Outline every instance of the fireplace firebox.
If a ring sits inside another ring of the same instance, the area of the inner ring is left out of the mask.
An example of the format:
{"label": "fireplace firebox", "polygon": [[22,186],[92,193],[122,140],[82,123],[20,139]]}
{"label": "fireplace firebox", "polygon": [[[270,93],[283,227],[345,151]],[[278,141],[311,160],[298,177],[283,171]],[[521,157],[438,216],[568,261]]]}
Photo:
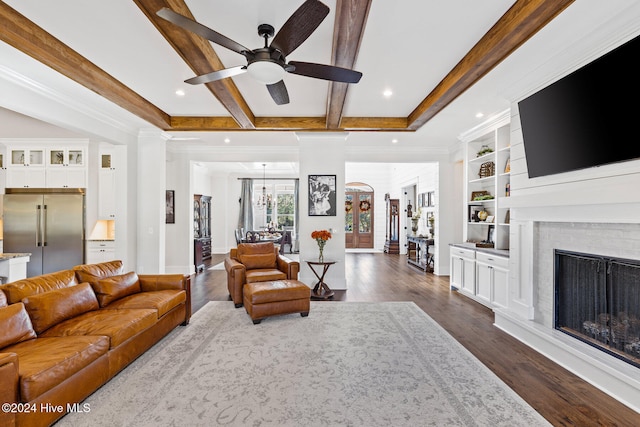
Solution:
{"label": "fireplace firebox", "polygon": [[635,366],[640,368],[640,261],[573,252],[555,249],[555,328]]}

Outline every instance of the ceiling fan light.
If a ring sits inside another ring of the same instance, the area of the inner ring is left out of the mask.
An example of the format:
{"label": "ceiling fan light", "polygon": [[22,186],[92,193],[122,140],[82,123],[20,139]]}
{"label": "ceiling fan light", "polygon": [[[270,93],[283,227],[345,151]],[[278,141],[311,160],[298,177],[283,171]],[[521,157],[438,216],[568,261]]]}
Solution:
{"label": "ceiling fan light", "polygon": [[285,73],[284,68],[275,62],[267,61],[257,61],[248,65],[248,73],[254,78],[260,82],[266,84],[274,84],[282,80]]}

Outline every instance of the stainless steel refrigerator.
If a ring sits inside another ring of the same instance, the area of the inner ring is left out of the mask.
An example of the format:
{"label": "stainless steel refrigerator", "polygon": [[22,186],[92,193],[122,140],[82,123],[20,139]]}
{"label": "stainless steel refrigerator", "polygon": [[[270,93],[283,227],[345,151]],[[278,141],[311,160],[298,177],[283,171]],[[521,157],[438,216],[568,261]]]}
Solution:
{"label": "stainless steel refrigerator", "polygon": [[3,202],[4,253],[31,253],[30,260],[27,264],[27,277],[68,269],[84,262],[84,217],[85,213],[84,194],[79,190],[69,193],[19,193],[5,194]]}

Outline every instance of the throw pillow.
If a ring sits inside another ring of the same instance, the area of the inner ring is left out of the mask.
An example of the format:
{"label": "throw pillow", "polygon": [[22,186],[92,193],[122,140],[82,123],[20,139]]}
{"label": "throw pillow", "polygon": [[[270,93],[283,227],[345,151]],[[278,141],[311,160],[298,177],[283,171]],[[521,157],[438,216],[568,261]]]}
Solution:
{"label": "throw pillow", "polygon": [[2,331],[0,334],[0,349],[29,339],[36,338],[36,334],[34,330],[30,319],[25,309],[24,303],[17,303],[8,306],[0,308],[0,323],[2,326]]}
{"label": "throw pillow", "polygon": [[276,268],[276,256],[274,252],[266,254],[255,254],[239,255],[240,262],[245,265],[247,270],[257,269],[261,269]]}
{"label": "throw pillow", "polygon": [[112,261],[94,264],[86,264],[75,266],[73,269],[77,277],[79,282],[87,282],[94,286],[99,280],[109,277],[123,274],[123,263],[119,260]]}
{"label": "throw pillow", "polygon": [[95,285],[92,285],[97,297],[100,307],[104,307],[116,300],[132,294],[141,292],[141,288],[139,278],[135,272],[130,272],[125,274],[114,276],[99,280]]}
{"label": "throw pillow", "polygon": [[89,311],[96,310],[99,308],[97,299],[91,287],[88,283],[83,283],[78,285],[46,292],[27,297],[23,301],[36,333],[41,333],[47,329],[65,320],[72,318]]}
{"label": "throw pillow", "polygon": [[76,276],[72,270],[63,270],[61,271],[36,276],[2,285],[3,292],[5,293],[8,303],[13,304],[22,301],[23,299],[32,295],[77,285]]}

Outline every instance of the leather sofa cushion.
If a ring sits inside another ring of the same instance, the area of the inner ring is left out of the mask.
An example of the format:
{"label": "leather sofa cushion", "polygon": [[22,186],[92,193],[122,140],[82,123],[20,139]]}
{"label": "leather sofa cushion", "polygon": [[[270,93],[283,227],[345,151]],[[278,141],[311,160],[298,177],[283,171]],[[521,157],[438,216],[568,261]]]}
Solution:
{"label": "leather sofa cushion", "polygon": [[100,307],[105,307],[114,301],[126,296],[129,295],[141,292],[141,286],[137,275],[134,271],[124,274],[110,277],[98,280],[95,284],[92,285],[97,297]]}
{"label": "leather sofa cushion", "polygon": [[107,262],[94,264],[85,264],[72,267],[79,282],[87,282],[93,285],[97,283],[98,280],[113,276],[124,274],[122,261],[117,260]]}
{"label": "leather sofa cushion", "polygon": [[35,331],[39,334],[54,325],[83,313],[99,308],[97,299],[91,287],[88,283],[83,283],[78,285],[46,292],[28,297],[23,300],[25,306],[33,325]]}
{"label": "leather sofa cushion", "polygon": [[108,310],[104,309],[85,313],[71,319],[62,322],[50,328],[39,336],[41,337],[99,335],[107,336],[110,341],[110,348],[113,349],[137,334],[154,325],[157,321],[157,314],[155,309],[126,309]]}
{"label": "leather sofa cushion", "polygon": [[76,279],[75,273],[71,270],[65,270],[53,273],[50,273],[5,284],[0,287],[4,292],[7,298],[8,304],[13,304],[22,301],[22,299],[35,294],[76,285],[79,283]]}
{"label": "leather sofa cushion", "polygon": [[276,259],[277,258],[274,246],[272,242],[262,242],[264,243],[240,244],[238,245],[237,252],[238,259],[246,268],[246,270],[257,269],[277,268]]}
{"label": "leather sofa cushion", "polygon": [[1,289],[0,292],[0,307],[5,307],[8,305],[6,297],[3,291]]}
{"label": "leather sofa cushion", "polygon": [[0,330],[0,349],[30,339],[36,338],[36,334],[32,326],[31,321],[23,303],[17,303],[9,306],[0,308],[0,324],[2,327]]}
{"label": "leather sofa cushion", "polygon": [[74,337],[39,338],[19,343],[12,346],[6,350],[18,354],[19,366],[19,383],[21,402],[29,402],[66,380],[73,374],[79,371],[103,355],[107,353],[109,344],[108,338],[103,336],[73,336]]}
{"label": "leather sofa cushion", "polygon": [[279,270],[275,269],[258,269],[256,270],[251,270],[246,272],[245,278],[247,283],[259,282],[279,280],[283,280],[287,279],[287,275],[283,272]]}
{"label": "leather sofa cushion", "polygon": [[168,290],[163,290],[159,291],[141,292],[120,299],[109,304],[105,309],[125,309],[150,308],[157,310],[157,318],[161,317],[174,308],[186,302],[186,291]]}

